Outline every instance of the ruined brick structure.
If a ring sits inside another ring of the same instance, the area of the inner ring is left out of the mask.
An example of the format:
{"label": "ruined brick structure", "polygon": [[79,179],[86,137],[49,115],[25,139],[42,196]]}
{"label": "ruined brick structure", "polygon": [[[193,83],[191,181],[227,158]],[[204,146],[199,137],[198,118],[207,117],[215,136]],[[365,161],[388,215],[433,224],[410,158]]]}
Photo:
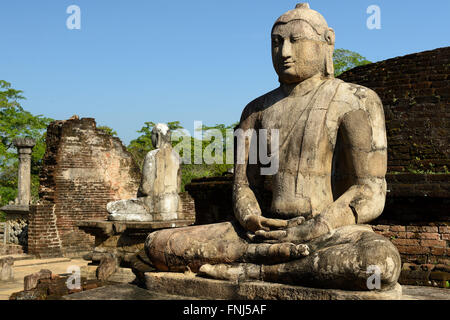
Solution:
{"label": "ruined brick structure", "polygon": [[49,256],[74,255],[80,252],[91,250],[95,239],[77,228],[76,222],[80,220],[103,219],[107,218],[106,204],[110,201],[131,198],[136,195],[140,180],[140,170],[119,139],[111,136],[96,128],[95,120],[90,118],[79,119],[75,117],[66,121],[55,121],[50,124],[47,131],[47,147],[43,162],[43,168],[40,174],[40,203],[36,206],[32,206],[30,214],[28,248],[29,253],[42,257]]}

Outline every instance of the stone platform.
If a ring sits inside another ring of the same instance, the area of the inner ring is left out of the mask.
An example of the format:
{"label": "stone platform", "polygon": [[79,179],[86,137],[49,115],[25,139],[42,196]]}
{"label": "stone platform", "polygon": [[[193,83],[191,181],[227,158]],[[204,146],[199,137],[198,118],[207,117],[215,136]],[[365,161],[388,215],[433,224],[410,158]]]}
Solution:
{"label": "stone platform", "polygon": [[131,258],[137,253],[144,248],[144,244],[148,234],[156,230],[170,228],[175,228],[188,226],[194,223],[193,219],[180,219],[176,220],[143,222],[128,222],[97,220],[82,220],[77,223],[78,228],[95,237],[95,248],[92,254],[86,256],[86,260],[91,260],[95,263],[99,262],[101,258],[104,254],[111,254],[115,256],[119,265],[127,267]]}
{"label": "stone platform", "polygon": [[30,210],[29,205],[7,205],[0,208],[0,211],[4,211],[8,215],[17,215],[21,217],[27,218],[27,214],[28,215]]}
{"label": "stone platform", "polygon": [[134,301],[147,300],[181,300],[188,299],[185,297],[177,296],[154,293],[149,291],[130,284],[118,284],[113,286],[108,286],[102,287],[65,296],[61,299],[66,300],[90,300],[88,301],[97,300],[130,300]]}
{"label": "stone platform", "polygon": [[194,298],[216,300],[398,300],[402,299],[402,288],[398,283],[391,290],[379,291],[349,291],[329,289],[320,289],[271,283],[256,281],[236,283],[226,281],[203,278],[192,274],[152,272],[153,273],[145,273],[146,286],[149,291],[160,294],[192,297]]}
{"label": "stone platform", "polygon": [[126,232],[134,234],[144,233],[148,234],[150,230],[151,231],[168,228],[183,227],[188,226],[194,223],[194,220],[176,220],[162,221],[140,222],[123,222],[117,221],[95,220],[82,220],[77,223],[77,226],[84,231],[91,234],[95,236],[99,235],[110,236],[116,234],[120,234]]}

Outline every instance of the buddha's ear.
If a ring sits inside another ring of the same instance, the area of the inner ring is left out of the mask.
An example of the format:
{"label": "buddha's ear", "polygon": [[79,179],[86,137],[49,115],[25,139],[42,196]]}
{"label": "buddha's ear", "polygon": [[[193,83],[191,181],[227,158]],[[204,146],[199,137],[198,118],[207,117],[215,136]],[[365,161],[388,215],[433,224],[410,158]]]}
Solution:
{"label": "buddha's ear", "polygon": [[334,76],[334,72],[333,55],[333,51],[334,53],[333,47],[329,46],[325,55],[325,75],[328,76]]}
{"label": "buddha's ear", "polygon": [[333,29],[332,28],[328,28],[325,33],[324,37],[326,42],[327,42],[328,46],[325,59],[325,70],[326,76],[334,76],[334,71],[333,56],[335,40],[335,34]]}
{"label": "buddha's ear", "polygon": [[335,42],[335,33],[333,29],[332,28],[328,28],[325,32],[324,36],[324,40],[330,45],[334,46]]}

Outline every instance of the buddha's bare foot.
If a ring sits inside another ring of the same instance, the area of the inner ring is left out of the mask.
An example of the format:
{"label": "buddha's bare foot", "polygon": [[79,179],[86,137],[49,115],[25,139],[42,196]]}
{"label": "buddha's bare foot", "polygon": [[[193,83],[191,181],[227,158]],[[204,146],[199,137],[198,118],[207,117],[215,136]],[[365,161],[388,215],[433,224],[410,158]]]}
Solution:
{"label": "buddha's bare foot", "polygon": [[212,265],[208,264],[202,265],[199,270],[199,274],[208,276],[215,279],[227,280],[231,281],[246,280],[259,280],[261,276],[261,266],[253,264],[247,263],[240,263],[231,265],[223,264]]}
{"label": "buddha's bare foot", "polygon": [[269,264],[273,264],[282,262],[286,262],[308,256],[310,252],[309,248],[306,244],[302,244],[296,245],[292,243],[279,243],[273,244],[261,243],[259,244],[250,244],[248,247],[244,257],[244,261],[248,262]]}

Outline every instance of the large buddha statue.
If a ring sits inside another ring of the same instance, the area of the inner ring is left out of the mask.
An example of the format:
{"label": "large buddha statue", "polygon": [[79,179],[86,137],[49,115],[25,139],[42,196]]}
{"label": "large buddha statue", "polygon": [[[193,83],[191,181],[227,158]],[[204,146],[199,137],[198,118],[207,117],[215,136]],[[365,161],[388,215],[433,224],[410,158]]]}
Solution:
{"label": "large buddha statue", "polygon": [[257,135],[257,139],[265,139],[271,153],[279,162],[278,171],[270,177],[272,193],[271,205],[266,208],[263,204],[264,177],[261,172],[262,164],[252,164],[248,161],[251,145],[256,139],[246,140],[243,163],[236,160],[233,185],[233,205],[236,221],[174,229],[162,230],[149,234],[145,247],[147,258],[158,271],[183,271],[187,269],[218,279],[258,280],[314,287],[354,290],[369,290],[367,284],[368,270],[379,270],[382,290],[395,286],[400,273],[401,263],[398,251],[389,240],[377,234],[366,224],[379,216],[383,210],[386,196],[387,144],[384,115],[381,101],[375,92],[368,88],[334,79],[333,58],[335,35],[321,14],[309,8],[309,4],[299,4],[296,8],[282,15],[274,24],[271,35],[273,64],[281,86],[249,103],[243,111],[239,127],[243,130],[279,130],[279,148],[270,148],[271,138],[267,135]]}

